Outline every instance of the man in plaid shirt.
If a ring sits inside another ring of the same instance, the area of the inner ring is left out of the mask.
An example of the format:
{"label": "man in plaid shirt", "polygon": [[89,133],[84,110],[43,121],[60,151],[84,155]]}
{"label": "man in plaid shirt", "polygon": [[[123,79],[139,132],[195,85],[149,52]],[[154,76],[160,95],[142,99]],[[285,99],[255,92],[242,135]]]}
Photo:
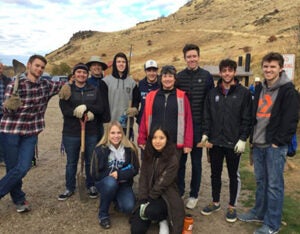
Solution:
{"label": "man in plaid shirt", "polygon": [[[22,179],[30,169],[32,164],[32,160],[38,135],[45,127],[44,115],[47,107],[48,102],[52,96],[58,93],[61,87],[61,83],[56,83],[46,80],[39,80],[40,76],[43,74],[47,61],[42,55],[33,55],[28,59],[26,77],[20,79],[19,83],[18,92],[22,105],[15,110],[7,109],[4,102],[3,116],[0,125],[0,131],[3,135],[4,154],[7,172],[5,176],[0,181],[0,199],[10,192],[12,199],[16,206],[18,212],[23,212],[31,210],[29,204],[22,189]],[[8,100],[11,96],[13,91],[14,83],[10,83],[7,87],[5,94],[5,100]]]}

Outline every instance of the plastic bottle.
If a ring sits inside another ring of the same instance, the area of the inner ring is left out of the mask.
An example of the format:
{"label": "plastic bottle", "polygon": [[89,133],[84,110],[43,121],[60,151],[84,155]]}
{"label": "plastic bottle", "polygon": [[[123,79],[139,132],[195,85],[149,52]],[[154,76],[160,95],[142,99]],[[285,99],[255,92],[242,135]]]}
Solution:
{"label": "plastic bottle", "polygon": [[193,224],[194,221],[192,215],[188,214],[185,217],[184,221],[184,225],[183,229],[182,234],[192,234]]}

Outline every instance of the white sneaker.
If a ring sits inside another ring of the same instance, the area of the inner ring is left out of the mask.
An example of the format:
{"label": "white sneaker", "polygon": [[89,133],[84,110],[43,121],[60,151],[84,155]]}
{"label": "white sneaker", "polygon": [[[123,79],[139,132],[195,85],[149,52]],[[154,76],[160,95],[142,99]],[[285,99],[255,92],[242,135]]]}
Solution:
{"label": "white sneaker", "polygon": [[167,220],[163,220],[159,222],[159,234],[169,234],[169,228]]}
{"label": "white sneaker", "polygon": [[190,209],[194,209],[196,207],[198,200],[198,198],[197,198],[192,197],[188,198],[188,203],[187,201],[186,207]]}

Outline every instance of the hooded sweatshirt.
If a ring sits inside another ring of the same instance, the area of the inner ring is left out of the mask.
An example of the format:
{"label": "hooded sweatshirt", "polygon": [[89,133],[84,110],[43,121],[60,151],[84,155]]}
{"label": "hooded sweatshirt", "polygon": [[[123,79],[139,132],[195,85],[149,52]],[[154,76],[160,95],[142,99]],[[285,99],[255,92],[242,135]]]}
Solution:
{"label": "hooded sweatshirt", "polygon": [[291,81],[287,76],[285,72],[282,72],[282,73],[279,78],[272,86],[268,87],[266,80],[262,83],[262,89],[260,93],[256,115],[257,123],[254,127],[253,138],[253,144],[254,144],[260,147],[266,147],[270,146],[270,144],[266,142],[266,130],[268,125],[270,121],[271,113],[279,91],[279,88],[286,84],[291,82]]}

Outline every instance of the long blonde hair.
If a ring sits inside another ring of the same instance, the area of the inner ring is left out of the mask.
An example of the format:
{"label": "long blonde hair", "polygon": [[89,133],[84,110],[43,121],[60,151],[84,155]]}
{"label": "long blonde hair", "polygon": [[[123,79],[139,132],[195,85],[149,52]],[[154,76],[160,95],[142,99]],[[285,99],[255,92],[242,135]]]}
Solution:
{"label": "long blonde hair", "polygon": [[112,127],[114,126],[119,127],[117,128],[121,131],[122,137],[121,141],[120,143],[125,147],[131,148],[135,153],[137,155],[138,155],[138,151],[135,145],[128,139],[124,133],[123,128],[119,122],[117,121],[111,121],[113,122],[109,122],[106,127],[103,136],[97,145],[97,146],[104,145],[102,146],[107,146],[110,144],[109,139],[109,133]]}

